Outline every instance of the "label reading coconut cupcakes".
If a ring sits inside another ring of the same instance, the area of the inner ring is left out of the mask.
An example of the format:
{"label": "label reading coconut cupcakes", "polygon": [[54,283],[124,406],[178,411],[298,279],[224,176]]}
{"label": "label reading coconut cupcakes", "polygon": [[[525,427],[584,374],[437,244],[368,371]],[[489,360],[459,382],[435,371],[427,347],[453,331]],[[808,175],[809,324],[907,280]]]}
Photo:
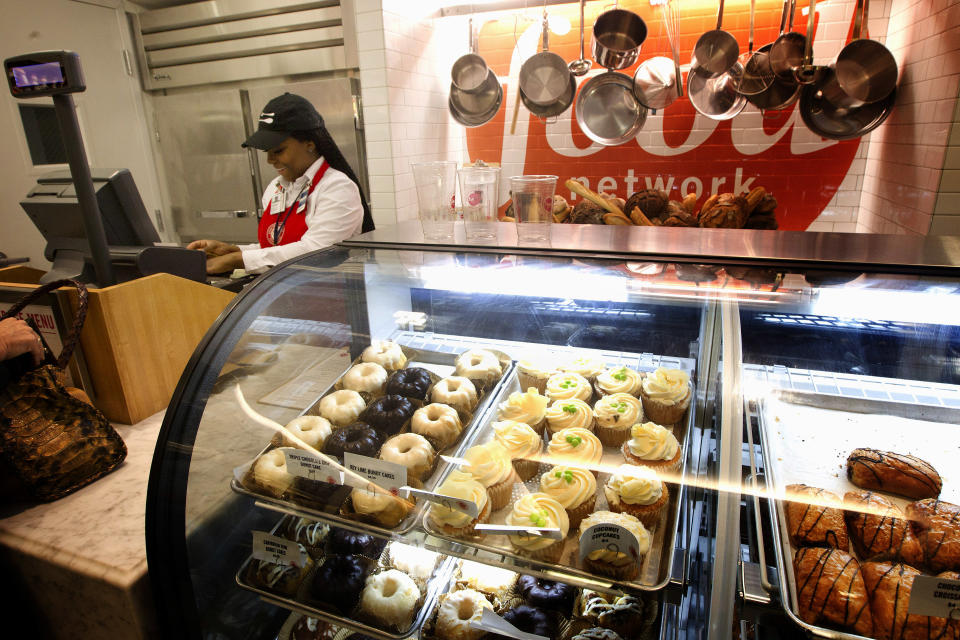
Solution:
{"label": "label reading coconut cupcakes", "polygon": [[303,546],[297,542],[274,536],[262,531],[252,531],[253,540],[252,545],[252,554],[254,559],[281,565],[290,565],[298,567],[302,567],[306,564],[308,556]]}
{"label": "label reading coconut cupcakes", "polygon": [[[344,467],[384,489],[388,491],[395,496],[399,495],[399,490],[407,484],[406,477],[407,467],[387,461],[345,452],[344,457]],[[344,477],[344,484],[356,488],[369,490],[369,483],[345,472]]]}
{"label": "label reading coconut cupcakes", "polygon": [[583,562],[586,557],[596,551],[623,554],[637,561],[640,559],[639,544],[635,535],[624,527],[611,523],[601,523],[592,526],[585,530],[580,537],[579,552],[580,561]]}
{"label": "label reading coconut cupcakes", "polygon": [[319,481],[334,484],[343,484],[342,472],[329,462],[308,452],[299,450],[284,450],[288,473],[312,481]]}
{"label": "label reading coconut cupcakes", "polygon": [[406,492],[411,496],[424,499],[439,504],[452,510],[460,511],[467,514],[472,518],[478,518],[480,510],[477,504],[471,501],[460,498],[422,490],[406,486],[401,489]]}

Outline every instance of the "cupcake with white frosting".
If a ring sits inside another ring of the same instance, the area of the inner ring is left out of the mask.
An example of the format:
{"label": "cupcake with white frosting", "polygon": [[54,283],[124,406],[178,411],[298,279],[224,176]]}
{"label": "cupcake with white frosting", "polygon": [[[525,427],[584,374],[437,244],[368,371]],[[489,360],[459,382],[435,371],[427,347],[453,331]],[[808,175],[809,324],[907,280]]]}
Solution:
{"label": "cupcake with white frosting", "polygon": [[611,511],[630,514],[640,520],[646,528],[653,529],[666,511],[669,498],[668,486],[661,481],[654,470],[644,466],[623,464],[610,477],[604,487],[604,493]]}
{"label": "cupcake with white frosting", "polygon": [[593,512],[596,504],[596,494],[597,484],[596,479],[590,471],[582,468],[562,465],[558,465],[541,475],[539,489],[544,493],[558,501],[566,509],[570,528],[576,528],[584,517]]}
{"label": "cupcake with white frosting", "polygon": [[546,391],[548,398],[552,401],[576,398],[588,403],[592,397],[592,388],[590,382],[580,374],[573,372],[563,372],[552,375],[548,378],[546,386]]}
{"label": "cupcake with white frosting", "polygon": [[517,374],[521,389],[528,389],[532,387],[536,388],[540,394],[545,394],[547,380],[555,371],[554,366],[545,361],[523,360],[519,360],[516,365]]}
{"label": "cupcake with white frosting", "polygon": [[461,536],[473,534],[475,525],[479,523],[487,523],[491,510],[486,488],[470,474],[462,471],[453,471],[440,486],[436,491],[441,495],[468,500],[476,504],[479,510],[478,516],[474,518],[464,511],[436,503],[430,505],[427,516],[433,525],[441,528],[449,535]]}
{"label": "cupcake with white frosting", "polygon": [[547,430],[550,435],[564,429],[576,427],[594,431],[594,416],[593,411],[587,403],[575,398],[554,401],[546,411]]}
{"label": "cupcake with white frosting", "polygon": [[507,400],[499,404],[498,415],[498,420],[511,420],[527,424],[541,436],[545,428],[545,413],[549,400],[535,388],[531,387],[525,392],[515,392],[510,394]]}
{"label": "cupcake with white frosting", "polygon": [[569,520],[565,509],[558,501],[544,493],[537,492],[525,495],[516,502],[505,520],[505,524],[518,527],[545,528],[556,528],[560,530],[561,540],[546,537],[526,535],[512,535],[508,537],[517,552],[535,559],[547,562],[558,562],[563,550],[564,540],[569,530]]}
{"label": "cupcake with white frosting", "polygon": [[644,417],[641,400],[627,393],[616,393],[603,397],[594,404],[593,411],[596,421],[596,433],[605,446],[620,446],[630,437],[630,426],[642,421]]}
{"label": "cupcake with white frosting", "polygon": [[592,384],[605,369],[605,365],[603,361],[590,356],[582,356],[560,365],[559,370],[563,372],[567,372],[576,373],[582,376]]}
{"label": "cupcake with white frosting", "polygon": [[607,369],[597,377],[594,387],[598,394],[602,396],[618,393],[626,393],[638,398],[640,394],[643,377],[640,372],[625,366],[613,367]]}
{"label": "cupcake with white frosting", "polygon": [[682,420],[690,404],[691,396],[689,373],[678,369],[668,369],[662,367],[644,377],[641,387],[641,397],[644,411],[648,419],[662,425],[674,425]]}
{"label": "cupcake with white frosting", "polygon": [[594,475],[598,476],[598,469],[603,453],[603,446],[599,439],[590,430],[574,427],[555,432],[548,443],[547,456],[547,462],[554,465],[562,465],[578,466],[591,469]]}
{"label": "cupcake with white frosting", "polygon": [[648,466],[659,473],[677,472],[681,465],[681,449],[675,436],[666,428],[653,422],[637,423],[631,427],[631,438],[622,445],[622,453],[627,462],[631,464]]}
{"label": "cupcake with white frosting", "polygon": [[511,420],[493,422],[494,438],[507,452],[512,461],[515,470],[522,481],[528,480],[536,474],[539,466],[539,460],[543,444],[542,437],[527,424]]}
{"label": "cupcake with white frosting", "polygon": [[509,504],[513,485],[520,481],[505,448],[495,440],[484,444],[471,447],[464,452],[463,457],[469,463],[461,469],[470,474],[487,489],[488,496],[493,510],[501,509]]}

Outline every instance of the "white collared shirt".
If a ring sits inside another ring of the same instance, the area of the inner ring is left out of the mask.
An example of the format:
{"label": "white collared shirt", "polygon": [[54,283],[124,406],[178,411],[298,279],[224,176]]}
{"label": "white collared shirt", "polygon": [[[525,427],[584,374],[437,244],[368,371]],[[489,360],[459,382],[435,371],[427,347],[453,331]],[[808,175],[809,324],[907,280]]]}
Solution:
{"label": "white collared shirt", "polygon": [[[307,199],[306,223],[307,230],[300,240],[289,244],[264,248],[257,243],[240,246],[245,270],[250,273],[260,273],[275,265],[299,255],[337,243],[361,232],[363,217],[363,208],[359,190],[354,182],[345,174],[330,166]],[[286,192],[287,207],[305,185],[307,189],[323,162],[322,156],[312,164],[302,176],[292,183],[280,176],[271,181],[262,197],[262,205],[265,209],[270,202],[278,184]]]}

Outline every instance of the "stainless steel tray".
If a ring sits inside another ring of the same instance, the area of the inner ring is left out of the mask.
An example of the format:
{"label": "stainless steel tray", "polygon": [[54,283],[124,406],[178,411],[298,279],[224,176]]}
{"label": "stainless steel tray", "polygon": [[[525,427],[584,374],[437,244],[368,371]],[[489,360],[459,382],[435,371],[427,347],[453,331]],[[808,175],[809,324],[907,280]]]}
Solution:
{"label": "stainless steel tray", "polygon": [[[560,563],[547,563],[516,553],[505,535],[472,536],[463,538],[451,536],[431,525],[426,508],[421,516],[423,529],[431,536],[445,541],[444,551],[464,558],[516,569],[519,565],[525,571],[542,575],[547,578],[598,589],[632,591],[649,591],[662,589],[668,584],[672,575],[680,508],[685,491],[688,435],[693,427],[695,408],[692,402],[686,420],[675,428],[674,432],[680,442],[682,463],[679,484],[671,484],[668,508],[665,516],[653,532],[650,552],[646,555],[637,578],[631,581],[618,581],[608,577],[594,574],[576,566],[575,556],[578,548],[577,535],[568,535]],[[660,358],[649,355],[619,354],[619,358],[603,351],[604,359],[610,366],[627,363],[635,367],[642,361],[641,369],[651,371],[662,362]],[[490,423],[494,421],[496,412],[491,409],[484,417],[482,428],[477,431],[471,445],[489,441],[494,436]],[[625,462],[618,447],[605,447],[601,464],[617,466]],[[520,389],[516,374],[510,373],[500,389],[500,400]],[[608,505],[600,487],[605,480],[602,473],[598,485],[597,504],[595,510],[605,510]],[[666,365],[691,370],[693,361],[672,358]],[[509,512],[509,507],[491,515],[489,523],[502,525],[502,519]],[[538,491],[539,474],[525,483],[526,490]],[[499,561],[474,556],[477,550],[503,557]],[[441,481],[455,468],[451,465],[444,473]],[[524,491],[514,486],[514,498],[518,497],[517,491]],[[691,389],[691,397],[696,399],[696,389]],[[569,351],[561,348],[558,353]]]}
{"label": "stainless steel tray", "polygon": [[[341,515],[339,508],[335,512],[323,511],[252,491],[239,482],[236,476],[245,472],[246,466],[240,468],[231,481],[231,489],[236,493],[254,498],[260,506],[271,508],[282,512],[301,515],[308,518],[334,523],[339,526],[388,538],[400,537],[410,532],[417,524],[421,511],[426,507],[421,500],[396,527],[388,528]],[[468,447],[483,422],[484,415],[500,395],[500,391],[513,372],[514,366],[512,361],[498,382],[481,396],[470,423],[465,427],[457,443],[444,451],[444,456],[457,457]],[[418,366],[431,370],[442,377],[452,375],[457,355],[465,349],[455,352],[441,352],[418,349],[416,359],[408,363],[407,367]],[[440,456],[432,474],[424,482],[424,490],[431,491],[436,489],[451,465]],[[315,413],[321,399],[335,389],[335,382],[299,415]],[[270,449],[268,444],[257,457]]]}
{"label": "stainless steel tray", "polygon": [[[941,445],[956,442],[960,420],[960,409],[952,407],[954,397],[960,395],[960,387],[909,382],[912,387],[922,387],[922,392],[913,396],[914,402],[897,401],[905,382],[898,380],[845,375],[833,394],[806,390],[798,391],[794,383],[786,389],[773,389],[753,399],[755,410],[750,410],[751,398],[745,398],[748,410],[758,421],[767,495],[774,501],[770,510],[781,603],[788,617],[811,634],[831,639],[862,640],[865,636],[809,624],[800,619],[793,562],[794,549],[786,526],[785,487],[796,482],[831,490],[841,496],[847,491],[858,490],[845,476],[845,463],[849,452],[857,446],[912,453],[928,461],[940,472],[944,480],[942,498],[955,503],[960,497],[960,471],[955,468],[956,452]],[[817,377],[820,372],[782,371],[781,382]],[[755,380],[769,378],[763,368],[745,366],[745,374]],[[892,502],[903,508],[910,500],[885,493]]]}
{"label": "stainless steel tray", "polygon": [[[256,593],[266,602],[293,611],[330,622],[359,632],[374,638],[386,640],[400,640],[416,635],[429,615],[433,612],[439,595],[445,592],[451,580],[456,564],[456,559],[447,556],[439,562],[427,584],[423,601],[409,628],[398,633],[390,632],[330,611],[318,609],[298,600],[278,595],[250,584],[244,578],[249,563],[254,559],[250,555],[239,569],[235,577],[236,584],[246,590]],[[286,521],[282,519],[271,533],[281,530]],[[304,584],[312,579],[313,571],[305,577]],[[387,553],[387,546],[382,553]]]}

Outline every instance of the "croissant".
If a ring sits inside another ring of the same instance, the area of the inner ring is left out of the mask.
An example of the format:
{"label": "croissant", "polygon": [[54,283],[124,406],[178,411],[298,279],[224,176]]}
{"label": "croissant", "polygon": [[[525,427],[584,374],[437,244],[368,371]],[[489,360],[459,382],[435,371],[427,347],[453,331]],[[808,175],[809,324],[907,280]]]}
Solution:
{"label": "croissant", "polygon": [[942,486],[942,479],[936,470],[927,462],[914,456],[891,452],[883,452],[875,449],[857,448],[852,451],[847,460],[847,475],[849,480],[861,488],[880,490],[918,499],[923,498],[933,498],[939,496]]}
{"label": "croissant", "polygon": [[795,546],[828,546],[844,550],[848,548],[849,541],[841,507],[842,502],[839,496],[825,490],[801,484],[787,485],[787,497],[797,499],[787,503],[786,512],[790,538]]}
{"label": "croissant", "polygon": [[805,547],[797,550],[794,561],[800,619],[811,624],[828,623],[851,629],[859,634],[870,636],[873,631],[873,620],[865,587],[859,564],[856,559],[844,552],[833,548],[819,548]]}
{"label": "croissant", "polygon": [[925,499],[907,505],[906,513],[917,533],[923,552],[923,564],[934,572],[960,570],[960,506],[934,499]]}
{"label": "croissant", "polygon": [[923,559],[923,551],[919,541],[912,531],[908,520],[900,509],[886,498],[878,494],[870,492],[847,492],[845,496],[845,518],[848,533],[859,556],[865,560],[884,560],[901,561],[914,566],[919,566]]}

